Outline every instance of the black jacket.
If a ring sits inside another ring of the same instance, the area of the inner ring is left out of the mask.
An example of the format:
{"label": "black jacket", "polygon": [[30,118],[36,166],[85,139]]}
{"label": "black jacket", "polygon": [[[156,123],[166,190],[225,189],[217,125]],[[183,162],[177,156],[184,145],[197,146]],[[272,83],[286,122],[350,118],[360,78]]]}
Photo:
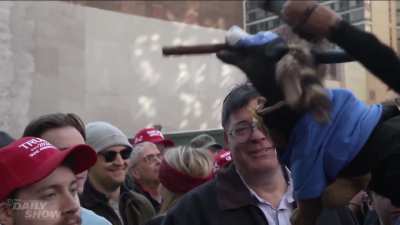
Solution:
{"label": "black jacket", "polygon": [[248,189],[245,186],[233,166],[233,165],[218,174],[216,178],[184,195],[179,201],[177,205],[170,210],[164,220],[164,225],[241,225],[245,224],[258,225],[266,225],[268,223],[262,211],[257,206],[256,200],[252,196]]}
{"label": "black jacket", "polygon": [[104,217],[114,225],[140,225],[145,223],[155,215],[155,211],[149,201],[143,196],[137,193],[127,190],[122,184],[120,195],[119,210],[123,221],[120,220],[118,216],[113,209],[108,203],[108,200],[105,195],[99,192],[93,187],[88,179],[85,184],[84,191],[80,197],[81,205],[84,207],[93,211],[97,214]]}
{"label": "black jacket", "polygon": [[140,194],[141,194],[147,198],[150,202],[154,208],[157,214],[159,212],[161,204],[152,197],[149,192],[145,191],[141,186],[141,185],[134,181],[135,180],[130,177],[132,176],[127,176],[124,183],[127,188],[128,189]]}
{"label": "black jacket", "polygon": [[[223,171],[213,180],[199,187],[184,195],[178,202],[176,206],[171,209],[165,217],[159,219],[148,224],[179,225],[269,225],[263,213],[258,207],[256,201],[249,191],[245,186],[236,171],[233,165],[232,165]],[[332,210],[324,209],[321,217],[316,225],[358,225],[356,218],[347,207],[344,207]]]}

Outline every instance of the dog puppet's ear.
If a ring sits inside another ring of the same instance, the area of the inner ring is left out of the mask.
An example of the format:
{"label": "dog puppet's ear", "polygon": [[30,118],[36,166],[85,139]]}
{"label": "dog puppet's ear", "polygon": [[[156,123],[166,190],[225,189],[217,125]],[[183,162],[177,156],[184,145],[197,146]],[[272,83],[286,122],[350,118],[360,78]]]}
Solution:
{"label": "dog puppet's ear", "polygon": [[239,28],[233,27],[227,34],[227,44],[231,47],[217,52],[217,57],[224,62],[238,67],[245,73],[248,79],[262,96],[266,97],[271,101],[282,100],[281,92],[275,81],[275,67],[277,62],[287,53],[288,49],[285,41],[277,34],[273,32],[262,32],[252,35],[245,33]]}

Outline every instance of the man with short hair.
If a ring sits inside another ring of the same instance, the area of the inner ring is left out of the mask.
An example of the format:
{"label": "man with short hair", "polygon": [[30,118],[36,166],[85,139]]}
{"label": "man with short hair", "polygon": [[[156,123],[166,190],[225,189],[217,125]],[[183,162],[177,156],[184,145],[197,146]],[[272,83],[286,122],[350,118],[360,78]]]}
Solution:
{"label": "man with short hair", "polygon": [[[23,137],[31,136],[34,137],[38,137],[46,140],[61,150],[78,144],[85,144],[85,126],[83,122],[79,116],[73,113],[52,113],[50,114],[46,114],[32,120],[25,128],[23,133]],[[83,172],[77,175],[78,183],[78,187],[79,193],[83,193],[83,187],[86,180],[87,175],[87,171],[83,171]]]}
{"label": "man with short hair", "polygon": [[222,123],[226,145],[231,151],[232,158],[234,163],[225,170],[219,172],[215,179],[186,194],[168,214],[165,220],[165,225],[181,225],[186,224],[197,225],[241,224],[268,225],[289,225],[293,207],[292,187],[288,175],[288,171],[279,164],[275,147],[264,129],[260,128],[259,121],[255,120],[253,112],[258,105],[259,94],[251,85],[243,84],[233,89],[223,102],[222,117]]}
{"label": "man with short hair", "polygon": [[87,124],[86,128],[87,144],[91,145],[97,153],[97,161],[95,165],[89,169],[88,175],[88,179],[85,185],[84,191],[80,198],[83,206],[90,209],[109,220],[114,225],[119,225],[142,224],[153,217],[155,213],[151,203],[143,196],[137,193],[128,190],[123,184],[127,172],[128,162],[132,149],[132,147],[128,141],[127,137],[117,127],[105,122],[98,121]]}
{"label": "man with short hair", "polygon": [[161,196],[159,191],[160,185],[160,181],[158,175],[161,162],[161,154],[157,147],[154,143],[148,142],[142,142],[135,145],[132,152],[128,166],[128,170],[127,177],[125,183],[127,187],[136,192],[144,195],[152,204],[157,213],[160,208],[161,200]]}
{"label": "man with short hair", "polygon": [[217,143],[215,139],[211,135],[204,133],[205,134],[201,134],[193,138],[190,142],[190,146],[196,148],[202,148],[208,150],[208,151],[212,157],[213,158],[217,155],[219,151],[223,149],[223,146]]}
{"label": "man with short hair", "polygon": [[129,141],[133,146],[140,143],[145,142],[151,142],[155,144],[161,153],[162,154],[164,153],[167,148],[172,147],[175,145],[173,141],[165,138],[161,131],[154,128],[144,128],[139,131],[134,137],[134,138],[129,139]]}
{"label": "man with short hair", "polygon": [[[43,115],[31,121],[25,128],[22,136],[30,136],[42,138],[62,150],[79,144],[85,144],[85,127],[83,122],[78,115],[71,113],[52,113]],[[108,225],[111,223],[103,217],[96,214],[92,211],[81,207],[81,216],[83,225],[90,225],[94,224],[99,225]],[[76,175],[77,179],[78,191],[79,195],[82,193],[87,176],[87,170],[86,170]]]}
{"label": "man with short hair", "polygon": [[96,162],[96,155],[94,151],[90,146],[82,144],[61,151],[43,139],[30,137],[24,137],[1,149],[0,166],[0,224],[6,225],[80,225],[81,223],[77,180],[75,175],[91,167]]}

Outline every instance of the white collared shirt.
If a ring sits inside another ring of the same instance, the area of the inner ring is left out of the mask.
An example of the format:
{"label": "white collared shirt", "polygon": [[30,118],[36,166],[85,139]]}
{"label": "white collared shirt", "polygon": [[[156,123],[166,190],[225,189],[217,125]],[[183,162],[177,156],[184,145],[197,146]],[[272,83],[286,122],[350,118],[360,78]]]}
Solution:
{"label": "white collared shirt", "polygon": [[250,192],[256,199],[258,208],[260,208],[267,220],[269,225],[291,225],[290,219],[292,215],[294,202],[293,193],[293,183],[290,177],[290,173],[288,169],[286,169],[289,175],[289,182],[287,190],[280,201],[277,208],[275,208],[268,202],[263,199],[253,190],[249,187],[238,171],[237,171],[239,175],[243,182]]}

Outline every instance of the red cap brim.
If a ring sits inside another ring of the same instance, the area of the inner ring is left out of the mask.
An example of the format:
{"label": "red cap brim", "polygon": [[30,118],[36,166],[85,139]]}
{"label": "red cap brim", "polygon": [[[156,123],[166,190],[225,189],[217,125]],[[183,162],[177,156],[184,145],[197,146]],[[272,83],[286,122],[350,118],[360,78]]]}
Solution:
{"label": "red cap brim", "polygon": [[88,169],[94,165],[96,163],[97,159],[97,155],[94,149],[92,149],[89,145],[83,144],[79,145],[76,145],[71,148],[64,150],[66,154],[63,161],[68,160],[66,159],[70,160],[71,164],[71,168],[74,172],[75,174],[80,173]]}
{"label": "red cap brim", "polygon": [[72,171],[76,174],[80,173],[88,169],[96,163],[97,159],[97,154],[90,146],[85,144],[80,144],[82,145],[77,145],[67,149],[61,150],[58,155],[54,155],[44,162],[34,172],[37,176],[31,178],[30,180],[28,177],[24,186],[37,182],[51,174],[54,170],[68,160],[68,163],[65,165],[70,167]]}
{"label": "red cap brim", "polygon": [[65,165],[70,167],[72,171],[76,174],[80,173],[88,169],[95,164],[97,159],[97,155],[95,151],[88,145],[83,144],[81,145],[77,145],[71,148],[63,150],[59,150],[56,154],[51,155],[48,159],[41,162],[40,165],[35,168],[25,168],[30,171],[28,171],[17,180],[11,181],[16,183],[8,186],[12,187],[12,190],[5,191],[2,193],[0,193],[0,202],[12,191],[16,189],[22,188],[40,181],[50,175],[53,171],[64,163],[68,159],[68,163]]}

